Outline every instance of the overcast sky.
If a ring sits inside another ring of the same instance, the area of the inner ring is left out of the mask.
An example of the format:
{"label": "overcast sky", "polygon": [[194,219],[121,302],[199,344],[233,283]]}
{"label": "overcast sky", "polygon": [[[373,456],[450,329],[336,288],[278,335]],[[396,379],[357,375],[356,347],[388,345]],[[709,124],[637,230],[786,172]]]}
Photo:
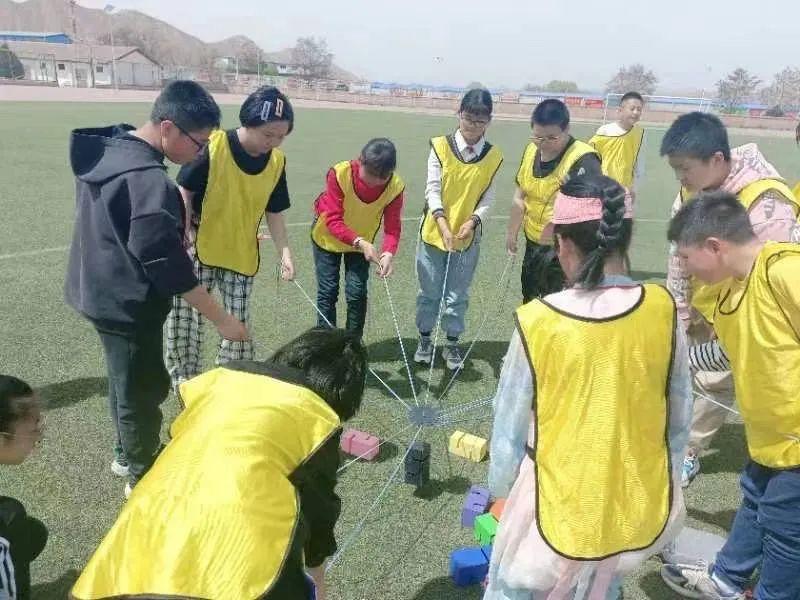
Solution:
{"label": "overcast sky", "polygon": [[545,83],[553,78],[575,80],[583,89],[600,89],[620,65],[641,62],[658,74],[661,90],[686,90],[708,88],[729,71],[741,65],[766,81],[786,65],[800,65],[800,1],[796,0],[542,0],[405,0],[395,3],[384,0],[228,0],[221,2],[176,0],[78,0],[81,5],[102,8],[109,1],[119,8],[137,9],[168,22],[204,40],[215,41],[237,34],[245,34],[269,51],[292,45],[297,36],[314,35],[326,37],[337,64],[367,79],[406,82],[465,84],[475,80],[491,86],[519,86],[527,82]]}

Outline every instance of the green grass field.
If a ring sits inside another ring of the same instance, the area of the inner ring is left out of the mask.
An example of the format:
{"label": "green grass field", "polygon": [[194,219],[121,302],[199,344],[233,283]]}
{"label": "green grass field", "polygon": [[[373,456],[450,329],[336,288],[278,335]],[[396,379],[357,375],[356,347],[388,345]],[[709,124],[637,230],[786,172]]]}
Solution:
{"label": "green grass field", "polygon": [[[0,195],[0,369],[34,383],[47,403],[47,440],[22,467],[0,469],[0,494],[15,496],[47,524],[52,535],[46,550],[34,565],[35,598],[62,599],[121,507],[123,482],[110,474],[111,432],[105,401],[106,380],[100,346],[92,329],[63,303],[62,288],[73,215],[74,187],[67,160],[68,134],[71,128],[125,121],[137,124],[146,117],[148,107],[141,104],[97,104],[3,103],[0,107],[0,128],[5,134]],[[352,425],[384,437],[397,436],[384,450],[378,463],[356,463],[342,475],[338,489],[345,505],[338,529],[338,541],[353,540],[329,574],[331,599],[479,599],[480,589],[457,589],[448,582],[447,566],[450,550],[472,543],[470,532],[461,529],[459,515],[464,494],[472,482],[485,482],[487,466],[446,457],[446,439],[455,427],[424,430],[420,438],[433,443],[432,483],[418,492],[401,482],[390,487],[357,536],[349,537],[396,467],[413,431],[407,428],[405,408],[371,378],[363,410]],[[300,109],[295,131],[285,145],[293,206],[288,215],[300,283],[313,297],[315,289],[308,233],[313,201],[321,188],[328,165],[355,155],[369,137],[388,136],[398,144],[400,171],[408,183],[405,217],[417,217],[422,209],[428,138],[454,127],[454,119],[392,112]],[[473,288],[467,342],[485,316],[487,321],[467,366],[443,402],[448,407],[492,396],[512,326],[510,315],[519,298],[519,263],[514,266],[507,295],[500,279],[505,266],[504,229],[517,164],[530,131],[523,122],[494,122],[489,137],[507,156],[499,177],[498,204],[484,234],[481,261]],[[735,476],[746,460],[740,425],[731,424],[717,437],[712,454],[703,462],[704,472],[688,493],[690,524],[724,533],[740,500]],[[650,131],[647,140],[648,181],[640,192],[632,263],[644,277],[663,277],[666,249],[664,229],[677,183],[657,152],[661,131]],[[295,286],[275,282],[273,249],[267,244],[255,294],[253,331],[262,357],[315,322],[315,314]],[[406,402],[414,403],[382,282],[373,277],[366,338],[373,367]],[[414,265],[415,223],[406,221],[396,274],[389,283],[406,349],[414,350]],[[626,582],[626,598],[669,598],[652,561]],[[800,170],[795,147],[788,139],[762,138],[761,147],[784,174]],[[457,425],[475,433],[489,434],[490,419],[485,409],[470,415],[478,419]],[[449,377],[439,365],[433,372],[430,399],[437,399]],[[425,397],[428,370],[414,369],[416,389]],[[177,412],[173,397],[164,405],[167,425]],[[586,139],[594,126],[575,125],[573,134]],[[234,126],[237,110],[225,107],[225,125]],[[209,360],[215,338],[209,330]]]}

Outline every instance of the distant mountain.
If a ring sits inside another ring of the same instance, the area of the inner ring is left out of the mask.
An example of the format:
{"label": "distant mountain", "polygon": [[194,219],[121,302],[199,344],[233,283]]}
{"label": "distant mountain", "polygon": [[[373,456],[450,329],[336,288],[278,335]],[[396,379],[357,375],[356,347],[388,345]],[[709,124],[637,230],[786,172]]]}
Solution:
{"label": "distant mountain", "polygon": [[[255,70],[260,55],[261,62],[271,62],[291,63],[291,48],[277,52],[266,52],[247,36],[238,35],[218,42],[208,43],[156,18],[135,10],[121,10],[110,16],[101,10],[88,8],[75,4],[70,4],[69,0],[28,0],[24,2],[15,2],[11,0],[0,0],[0,29],[19,31],[62,31],[70,35],[76,41],[92,44],[109,44],[112,23],[115,44],[122,46],[135,46],[148,56],[163,65],[209,68],[218,57],[238,56],[241,70]],[[331,77],[356,81],[356,76],[333,65]]]}

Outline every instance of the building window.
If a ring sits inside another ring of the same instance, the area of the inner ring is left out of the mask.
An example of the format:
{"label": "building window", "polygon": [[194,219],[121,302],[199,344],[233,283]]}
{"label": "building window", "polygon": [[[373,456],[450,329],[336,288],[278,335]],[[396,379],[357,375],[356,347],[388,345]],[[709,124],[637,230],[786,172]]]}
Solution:
{"label": "building window", "polygon": [[60,71],[64,71],[65,69],[65,64],[63,63],[58,63],[58,70]]}
{"label": "building window", "polygon": [[104,68],[103,65],[97,65],[96,68],[96,72],[98,73],[102,73],[104,72]]}
{"label": "building window", "polygon": [[46,70],[47,67],[47,63],[45,62],[40,62],[40,69],[42,70]]}

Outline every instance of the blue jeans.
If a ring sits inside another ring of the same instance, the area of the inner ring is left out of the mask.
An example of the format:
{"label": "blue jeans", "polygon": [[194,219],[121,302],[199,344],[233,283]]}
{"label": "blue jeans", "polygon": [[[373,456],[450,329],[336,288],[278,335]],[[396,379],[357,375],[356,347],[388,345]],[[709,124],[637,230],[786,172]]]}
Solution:
{"label": "blue jeans", "polygon": [[[345,296],[347,304],[347,316],[346,329],[362,336],[366,317],[369,270],[369,263],[360,252],[341,253],[329,252],[319,247],[316,243],[312,242],[317,282],[317,304],[319,309],[332,326],[336,327],[336,305],[339,293],[340,275],[340,265],[343,259],[345,267]],[[318,315],[318,325],[322,327],[329,326],[322,317]]]}
{"label": "blue jeans", "polygon": [[458,338],[465,329],[465,317],[469,301],[469,289],[473,279],[480,253],[480,237],[477,232],[470,247],[460,252],[451,252],[446,287],[444,279],[448,253],[424,242],[419,242],[416,258],[417,273],[420,287],[417,298],[416,326],[420,332],[427,333],[434,329],[439,312],[443,289],[445,293],[445,305],[441,320],[441,328],[448,337]]}
{"label": "blue jeans", "polygon": [[800,468],[788,470],[776,470],[750,462],[744,470],[740,479],[743,495],[743,501],[736,515],[728,540],[717,556],[713,571],[716,576],[739,589],[743,589],[756,570],[761,572],[754,596],[756,600],[797,600],[800,596]]}

